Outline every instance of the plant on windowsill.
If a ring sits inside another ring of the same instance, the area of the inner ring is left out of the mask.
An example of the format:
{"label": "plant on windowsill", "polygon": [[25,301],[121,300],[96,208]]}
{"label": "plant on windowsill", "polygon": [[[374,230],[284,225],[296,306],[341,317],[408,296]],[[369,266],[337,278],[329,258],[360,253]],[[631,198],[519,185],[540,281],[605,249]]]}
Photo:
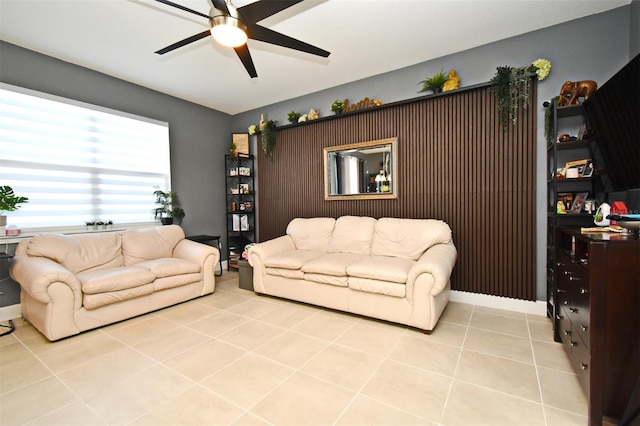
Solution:
{"label": "plant on windowsill", "polygon": [[153,210],[155,219],[160,220],[163,225],[171,225],[175,219],[179,223],[185,217],[185,213],[180,204],[177,194],[172,191],[162,191],[158,186],[154,186],[155,190],[152,194],[157,197],[155,203],[160,206]]}
{"label": "plant on windowsill", "polygon": [[9,212],[18,210],[21,206],[19,204],[27,203],[30,200],[26,197],[16,196],[11,186],[4,185],[6,186],[0,186],[0,226],[6,226],[6,215],[4,215],[4,212]]}

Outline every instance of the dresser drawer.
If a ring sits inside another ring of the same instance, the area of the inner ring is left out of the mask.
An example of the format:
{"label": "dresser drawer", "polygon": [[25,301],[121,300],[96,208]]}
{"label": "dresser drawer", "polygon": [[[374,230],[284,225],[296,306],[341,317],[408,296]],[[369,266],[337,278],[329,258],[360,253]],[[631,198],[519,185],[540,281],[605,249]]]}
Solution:
{"label": "dresser drawer", "polygon": [[588,345],[587,347],[580,337],[578,331],[574,328],[571,340],[569,344],[571,347],[570,358],[575,371],[582,384],[584,389],[588,394],[590,371],[590,351]]}

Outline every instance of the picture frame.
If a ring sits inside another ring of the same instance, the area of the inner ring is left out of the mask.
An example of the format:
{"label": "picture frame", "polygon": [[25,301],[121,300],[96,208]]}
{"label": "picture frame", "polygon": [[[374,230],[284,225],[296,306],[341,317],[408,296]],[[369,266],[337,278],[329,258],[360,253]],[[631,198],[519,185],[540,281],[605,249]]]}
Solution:
{"label": "picture frame", "polygon": [[570,192],[559,192],[557,195],[557,201],[562,202],[566,211],[570,210],[573,204],[574,198],[574,194]]}
{"label": "picture frame", "polygon": [[595,170],[595,166],[593,160],[589,159],[584,167],[582,172],[581,177],[592,177]]}
{"label": "picture frame", "polygon": [[588,161],[590,160],[587,159],[580,159],[582,160],[578,160],[567,162],[565,165],[565,170],[567,170],[570,168],[578,168],[578,176],[582,176],[582,174]]}
{"label": "picture frame", "polygon": [[249,155],[249,133],[232,133],[232,140],[236,147],[237,154],[244,154]]}
{"label": "picture frame", "polygon": [[249,184],[239,184],[239,194],[249,194]]}
{"label": "picture frame", "polygon": [[588,198],[589,193],[587,192],[582,192],[580,193],[576,193],[573,200],[570,211],[572,212],[570,213],[580,213],[582,210],[583,206],[585,202]]}

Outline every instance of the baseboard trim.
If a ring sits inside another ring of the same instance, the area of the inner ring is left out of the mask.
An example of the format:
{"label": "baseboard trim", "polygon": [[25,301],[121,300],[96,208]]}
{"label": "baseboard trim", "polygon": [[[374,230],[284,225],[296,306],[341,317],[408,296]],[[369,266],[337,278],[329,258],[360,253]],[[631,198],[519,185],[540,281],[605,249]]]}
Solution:
{"label": "baseboard trim", "polygon": [[547,307],[545,301],[529,301],[504,297],[452,290],[450,297],[450,301],[482,306],[519,312],[536,315],[546,316]]}
{"label": "baseboard trim", "polygon": [[20,318],[22,314],[21,311],[21,304],[9,305],[11,306],[0,307],[0,321],[7,321],[13,319]]}

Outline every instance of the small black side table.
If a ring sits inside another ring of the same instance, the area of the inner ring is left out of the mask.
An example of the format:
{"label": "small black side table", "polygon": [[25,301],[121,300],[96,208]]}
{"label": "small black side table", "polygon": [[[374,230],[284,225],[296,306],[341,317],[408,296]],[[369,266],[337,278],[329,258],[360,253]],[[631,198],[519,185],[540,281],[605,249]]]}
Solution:
{"label": "small black side table", "polygon": [[[15,330],[15,326],[12,319],[8,320],[9,325],[0,324],[0,327],[10,329],[1,333],[0,332],[0,337],[5,335],[10,334]],[[12,259],[14,256],[10,254],[4,252],[0,252],[0,260],[8,259]]]}
{"label": "small black side table", "polygon": [[[196,242],[214,246],[221,252],[220,240],[220,236],[202,235],[196,235],[194,236],[187,236],[186,239]],[[222,258],[220,255],[218,266],[220,270],[220,274],[214,271],[215,276],[222,276],[223,272],[222,263]],[[215,240],[215,245],[209,244]]]}

